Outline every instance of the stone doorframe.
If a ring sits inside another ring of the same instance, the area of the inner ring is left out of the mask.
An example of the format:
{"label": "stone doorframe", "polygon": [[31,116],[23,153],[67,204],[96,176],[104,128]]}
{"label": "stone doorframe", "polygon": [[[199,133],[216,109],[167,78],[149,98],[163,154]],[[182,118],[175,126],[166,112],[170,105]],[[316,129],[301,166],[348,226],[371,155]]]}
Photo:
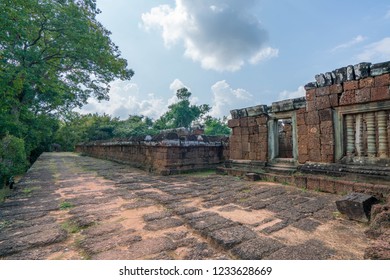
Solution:
{"label": "stone doorframe", "polygon": [[268,160],[271,164],[277,161],[279,153],[279,143],[278,120],[285,119],[291,119],[292,123],[292,134],[293,150],[292,148],[293,156],[294,157],[290,159],[295,163],[299,162],[298,161],[298,143],[297,128],[296,111],[287,111],[289,112],[269,113],[269,117],[267,125],[268,127]]}

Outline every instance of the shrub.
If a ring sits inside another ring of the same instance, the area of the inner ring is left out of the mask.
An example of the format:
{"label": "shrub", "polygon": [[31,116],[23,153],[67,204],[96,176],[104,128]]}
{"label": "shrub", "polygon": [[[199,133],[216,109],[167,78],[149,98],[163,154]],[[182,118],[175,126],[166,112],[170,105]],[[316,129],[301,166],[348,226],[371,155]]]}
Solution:
{"label": "shrub", "polygon": [[27,162],[25,150],[25,145],[24,140],[8,134],[0,140],[0,189],[4,186],[6,181],[11,178],[11,177],[25,172],[27,166]]}

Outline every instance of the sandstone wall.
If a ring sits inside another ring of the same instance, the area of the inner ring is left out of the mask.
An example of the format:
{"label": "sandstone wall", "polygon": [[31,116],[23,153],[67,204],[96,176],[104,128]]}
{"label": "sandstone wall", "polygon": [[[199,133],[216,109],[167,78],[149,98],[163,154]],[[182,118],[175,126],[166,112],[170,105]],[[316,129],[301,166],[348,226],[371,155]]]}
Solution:
{"label": "sandstone wall", "polygon": [[164,175],[177,174],[177,173],[200,170],[215,168],[215,167],[229,158],[228,142],[208,143],[195,143],[168,141],[171,143],[158,142],[111,142],[89,143],[77,145],[76,152],[103,159],[112,160],[128,164],[132,166],[144,169],[148,171]]}
{"label": "sandstone wall", "polygon": [[[334,114],[334,112],[342,111],[344,107],[352,108],[350,112],[361,113],[368,111],[373,112],[381,110],[381,102],[390,100],[390,62],[371,65],[370,63],[363,63],[338,69],[328,73],[316,75],[316,82],[305,85],[306,93],[306,110],[301,109],[297,113],[299,155],[298,160],[301,164],[307,161],[316,162],[331,163],[340,159],[335,157],[336,141],[336,133],[341,133],[345,141],[347,135],[346,131],[338,131],[335,125],[338,121],[342,122],[343,129],[346,129],[346,124],[344,119],[338,119],[341,115]],[[389,119],[389,113],[387,109],[386,124],[387,133],[390,134]],[[351,134],[356,134],[356,123],[353,119]],[[367,137],[364,133],[367,128],[367,123],[362,129],[363,142]],[[347,143],[343,142],[341,149],[346,150]],[[377,142],[379,132],[375,131],[375,138]],[[374,104],[369,109],[368,104]],[[378,123],[374,119],[373,123]],[[355,146],[355,142],[350,144]],[[376,153],[373,157],[378,157]],[[355,150],[354,146],[351,150]],[[360,156],[368,156],[364,154]]]}

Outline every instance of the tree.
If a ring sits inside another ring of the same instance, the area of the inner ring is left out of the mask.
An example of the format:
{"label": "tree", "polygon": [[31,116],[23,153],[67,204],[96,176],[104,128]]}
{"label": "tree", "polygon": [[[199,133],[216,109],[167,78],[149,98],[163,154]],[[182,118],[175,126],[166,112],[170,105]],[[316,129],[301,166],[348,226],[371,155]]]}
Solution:
{"label": "tree", "polygon": [[191,125],[191,123],[203,117],[206,113],[210,111],[211,107],[209,105],[205,104],[199,106],[190,104],[190,100],[191,92],[189,92],[187,88],[178,89],[176,95],[179,101],[169,106],[169,110],[155,122],[155,127],[158,129],[175,128],[182,127],[189,128]]}
{"label": "tree", "polygon": [[[120,52],[118,48],[110,39],[110,34],[95,17],[101,12],[97,9],[95,0],[1,0],[0,5],[1,14],[0,21],[0,121],[0,138],[9,133],[23,139],[27,139],[29,134],[42,135],[48,125],[53,128],[53,119],[87,103],[87,99],[92,96],[100,100],[108,100],[109,83],[115,79],[130,80],[134,72],[127,68],[127,61],[120,57]],[[35,137],[32,141],[24,141],[30,145],[28,150],[32,151],[46,142],[45,137]]]}
{"label": "tree", "polygon": [[159,132],[151,127],[153,127],[153,121],[149,117],[134,115],[130,115],[127,120],[121,121],[119,122],[114,131],[114,137],[120,138],[137,137],[139,136],[154,135]]}
{"label": "tree", "polygon": [[219,118],[213,118],[209,116],[208,116],[205,121],[205,135],[215,136],[218,135],[230,135],[231,131],[227,124],[226,125],[227,120],[226,116],[221,119]]}
{"label": "tree", "polygon": [[10,179],[11,176],[15,176],[23,172],[27,166],[26,155],[24,148],[24,141],[16,137],[8,134],[0,140],[0,190],[4,186],[6,181]]}

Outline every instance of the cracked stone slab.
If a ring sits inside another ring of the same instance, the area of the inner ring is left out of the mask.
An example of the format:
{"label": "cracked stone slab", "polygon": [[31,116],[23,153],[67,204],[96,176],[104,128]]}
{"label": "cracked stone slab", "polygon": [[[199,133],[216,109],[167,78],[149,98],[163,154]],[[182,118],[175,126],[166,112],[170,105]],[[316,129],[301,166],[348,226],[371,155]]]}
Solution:
{"label": "cracked stone slab", "polygon": [[241,259],[248,260],[257,260],[264,259],[271,254],[276,251],[282,248],[284,245],[278,241],[274,239],[265,237],[257,237],[257,238],[246,241],[234,247],[231,251],[234,255]]}
{"label": "cracked stone slab", "polygon": [[324,260],[329,259],[335,254],[334,250],[328,247],[322,242],[318,240],[312,239],[300,244],[293,246],[289,246],[282,248],[268,256],[266,259],[281,260]]}
{"label": "cracked stone slab", "polygon": [[225,228],[218,230],[215,231],[211,233],[210,237],[220,245],[224,247],[225,249],[229,249],[238,244],[244,241],[258,237],[257,236],[257,234],[248,228],[244,226],[238,225],[239,226]]}

